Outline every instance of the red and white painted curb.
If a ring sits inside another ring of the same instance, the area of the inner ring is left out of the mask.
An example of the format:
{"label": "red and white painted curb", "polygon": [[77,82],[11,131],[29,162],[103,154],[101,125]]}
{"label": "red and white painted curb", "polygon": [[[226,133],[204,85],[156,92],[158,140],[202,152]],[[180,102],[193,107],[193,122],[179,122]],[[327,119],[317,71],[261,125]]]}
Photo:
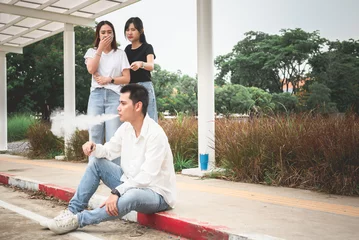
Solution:
{"label": "red and white painted curb", "polygon": [[[191,219],[181,218],[169,212],[163,212],[149,215],[147,214],[137,213],[133,211],[122,218],[130,221],[137,222],[142,225],[150,227],[158,230],[163,231],[189,239],[198,240],[260,240],[278,240],[278,238],[260,234],[240,234],[230,233],[230,229],[222,226],[214,226],[205,222],[201,222]],[[69,202],[75,192],[75,189],[62,187],[53,184],[45,183],[5,173],[0,173],[0,183],[34,191],[40,191],[44,193],[48,196],[52,196],[63,201]],[[97,208],[107,198],[103,196],[95,195],[90,199],[89,206],[91,208]]]}

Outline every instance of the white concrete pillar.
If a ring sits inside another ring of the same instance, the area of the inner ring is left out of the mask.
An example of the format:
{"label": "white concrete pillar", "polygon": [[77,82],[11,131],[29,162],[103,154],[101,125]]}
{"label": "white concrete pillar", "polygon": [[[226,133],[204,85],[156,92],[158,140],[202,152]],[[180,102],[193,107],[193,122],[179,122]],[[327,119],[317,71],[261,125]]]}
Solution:
{"label": "white concrete pillar", "polygon": [[64,102],[65,132],[65,147],[72,134],[66,126],[70,125],[72,120],[75,116],[76,112],[75,85],[75,41],[74,26],[71,24],[64,24],[64,36],[63,34],[64,40]]}
{"label": "white concrete pillar", "polygon": [[[208,153],[209,155],[209,161],[208,170],[213,169],[215,164],[215,152],[210,146],[214,147],[215,127],[214,90],[214,62],[213,55],[212,32],[212,0],[197,0],[197,57],[198,79],[198,132],[199,154]],[[198,160],[199,162],[199,155]]]}
{"label": "white concrete pillar", "polygon": [[7,75],[6,56],[6,52],[0,51],[0,150],[7,150]]}

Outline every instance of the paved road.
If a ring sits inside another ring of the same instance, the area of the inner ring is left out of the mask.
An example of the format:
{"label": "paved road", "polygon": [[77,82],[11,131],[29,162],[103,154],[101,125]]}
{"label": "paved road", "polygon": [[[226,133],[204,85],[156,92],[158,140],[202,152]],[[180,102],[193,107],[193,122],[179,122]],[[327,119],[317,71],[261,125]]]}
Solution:
{"label": "paved road", "polygon": [[50,218],[56,216],[58,212],[65,208],[66,204],[62,203],[57,200],[44,200],[43,196],[27,191],[17,190],[0,184],[0,239],[5,240],[35,239],[68,240],[82,239],[85,240],[120,240],[143,240],[151,239],[155,240],[184,239],[166,233],[143,227],[135,223],[131,223],[120,220],[105,222],[95,226],[89,226],[69,234],[61,235],[54,235],[51,231],[42,229],[37,220],[44,218]]}

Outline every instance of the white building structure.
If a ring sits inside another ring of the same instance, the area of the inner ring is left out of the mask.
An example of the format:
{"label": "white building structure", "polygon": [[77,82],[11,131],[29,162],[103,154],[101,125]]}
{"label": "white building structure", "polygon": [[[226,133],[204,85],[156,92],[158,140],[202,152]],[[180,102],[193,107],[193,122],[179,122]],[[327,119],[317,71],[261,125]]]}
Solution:
{"label": "white building structure", "polygon": [[[65,117],[74,118],[76,109],[75,102],[75,41],[74,26],[78,25],[83,26],[95,27],[95,19],[102,16],[139,1],[140,0],[0,0],[0,150],[7,150],[7,74],[6,53],[10,52],[15,53],[22,54],[24,47],[41,40],[59,33],[63,32],[64,36],[64,106]],[[198,78],[198,104],[199,108],[198,112],[199,136],[199,154],[209,154],[209,169],[214,168],[214,150],[210,146],[214,147],[214,92],[212,30],[212,0],[197,0],[197,16]],[[194,175],[200,175],[197,169],[191,169],[187,172]],[[71,133],[65,133],[65,142],[69,138]]]}

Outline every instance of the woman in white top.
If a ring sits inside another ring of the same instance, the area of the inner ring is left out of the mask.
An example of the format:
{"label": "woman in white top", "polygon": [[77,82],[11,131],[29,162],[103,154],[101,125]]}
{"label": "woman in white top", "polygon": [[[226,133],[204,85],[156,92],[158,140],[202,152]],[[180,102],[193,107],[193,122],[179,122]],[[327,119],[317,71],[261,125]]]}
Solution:
{"label": "woman in white top", "polygon": [[[111,22],[106,21],[102,21],[97,24],[96,30],[95,47],[88,49],[84,57],[88,72],[92,75],[91,92],[89,97],[87,113],[88,115],[93,116],[104,114],[117,114],[117,108],[119,104],[120,90],[122,84],[126,84],[130,82],[130,66],[126,55],[124,51],[118,48],[116,40],[115,30]],[[104,141],[104,140],[109,141],[121,124],[120,119],[117,117],[100,124],[92,126],[89,128],[90,140],[101,145]],[[113,161],[119,165],[120,158]]]}

